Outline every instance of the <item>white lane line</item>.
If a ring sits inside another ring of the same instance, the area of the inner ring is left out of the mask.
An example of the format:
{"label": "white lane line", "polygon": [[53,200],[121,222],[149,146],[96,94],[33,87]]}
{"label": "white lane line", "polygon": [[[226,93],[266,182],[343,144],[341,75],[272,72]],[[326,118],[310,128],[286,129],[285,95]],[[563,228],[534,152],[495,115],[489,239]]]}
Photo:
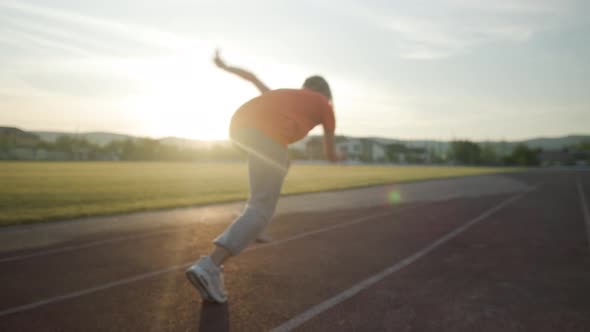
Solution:
{"label": "white lane line", "polygon": [[184,264],[182,265],[177,265],[164,269],[140,275],[119,280],[93,287],[42,300],[27,304],[10,308],[0,311],[0,317],[16,313],[31,310],[43,306],[86,295],[100,291],[123,285],[146,279],[153,278],[160,275],[180,269],[188,267],[191,264]]}
{"label": "white lane line", "polygon": [[[194,227],[196,225],[188,225],[186,226],[173,227],[174,229],[161,230],[143,233],[129,236],[125,236],[109,239],[101,240],[90,242],[84,244],[68,246],[25,254],[0,258],[0,264],[4,263],[17,261],[44,256],[57,254],[85,249],[103,245],[116,243],[143,239],[161,235],[177,233],[186,231],[186,229]],[[364,221],[362,220],[358,220],[334,226],[330,230],[345,226]],[[292,238],[278,241],[280,243],[295,240]],[[417,206],[422,204],[418,204],[402,208],[405,209]],[[310,235],[312,234],[301,234],[300,237]],[[317,233],[323,232],[325,230],[318,230]],[[261,247],[265,245],[260,245],[256,247]]]}
{"label": "white lane line", "polygon": [[298,327],[327,310],[350,298],[387,277],[428,254],[443,244],[454,238],[468,229],[477,223],[485,219],[531,191],[527,191],[505,200],[499,204],[488,210],[451,232],[440,238],[428,246],[388,268],[358,283],[352,287],[321,303],[312,307],[287,321],[281,325],[272,329],[271,332],[279,332],[290,331]]}
{"label": "white lane line", "polygon": [[[135,282],[152,278],[182,269],[186,268],[194,263],[194,259],[192,261],[159,270],[122,279],[85,289],[41,300],[26,304],[5,309],[0,311],[0,317],[29,310],[70,299],[75,298]],[[249,251],[262,249],[282,244],[309,236],[311,236],[339,228],[341,228],[368,221],[373,219],[390,215],[428,205],[428,203],[404,207],[391,211],[377,213],[369,216],[361,217],[345,223],[331,226],[316,230],[303,233],[267,244],[254,247],[248,249]]]}
{"label": "white lane line", "polygon": [[414,206],[410,206],[394,211],[385,212],[363,217],[347,222],[327,227],[312,231],[307,232],[287,238],[269,243],[260,245],[246,249],[245,251],[255,250],[264,248],[269,246],[273,246],[297,240],[303,238],[337,229],[343,228],[357,224],[362,223],[371,219],[388,216],[396,212],[406,211],[412,209],[416,208],[423,205]]}
{"label": "white lane line", "polygon": [[582,212],[585,222],[587,237],[589,247],[590,245],[590,215],[589,210],[587,204],[586,197],[580,180],[578,177],[577,183],[577,187],[580,199]]}
{"label": "white lane line", "polygon": [[147,238],[164,234],[181,232],[185,230],[188,226],[184,227],[178,227],[172,230],[165,230],[150,232],[148,232],[141,234],[129,236],[124,236],[110,239],[94,241],[79,245],[75,245],[52,249],[20,255],[6,257],[4,258],[0,258],[0,264],[8,262],[18,261],[27,259],[37,257],[79,250],[103,245]]}

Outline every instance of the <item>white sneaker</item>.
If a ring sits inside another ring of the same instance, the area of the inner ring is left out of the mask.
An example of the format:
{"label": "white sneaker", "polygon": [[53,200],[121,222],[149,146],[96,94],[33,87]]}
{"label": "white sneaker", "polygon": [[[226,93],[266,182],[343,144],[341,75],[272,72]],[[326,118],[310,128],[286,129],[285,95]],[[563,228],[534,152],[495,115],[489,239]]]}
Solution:
{"label": "white sneaker", "polygon": [[260,233],[256,239],[256,242],[261,243],[267,243],[272,242],[273,239],[272,238],[266,231],[262,231],[264,232]]}
{"label": "white sneaker", "polygon": [[186,276],[193,286],[200,292],[201,296],[204,301],[213,301],[219,303],[225,303],[227,300],[227,294],[225,290],[224,285],[222,270],[214,264],[209,256],[203,256],[185,272]]}

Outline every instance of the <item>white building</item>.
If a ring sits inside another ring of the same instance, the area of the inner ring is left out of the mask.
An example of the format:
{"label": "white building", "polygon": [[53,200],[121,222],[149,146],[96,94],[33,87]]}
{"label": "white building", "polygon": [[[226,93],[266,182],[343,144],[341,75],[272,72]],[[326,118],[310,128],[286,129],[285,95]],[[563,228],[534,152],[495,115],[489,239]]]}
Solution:
{"label": "white building", "polygon": [[349,161],[368,161],[383,162],[387,161],[386,147],[384,145],[369,139],[356,139],[348,139],[344,141],[336,143],[336,150]]}
{"label": "white building", "polygon": [[336,149],[340,155],[351,161],[359,161],[361,158],[363,150],[362,149],[362,143],[360,139],[349,139],[342,142],[336,143]]}
{"label": "white building", "polygon": [[385,146],[381,144],[376,142],[372,142],[371,147],[371,160],[379,162],[383,162],[387,161],[387,157],[386,150]]}

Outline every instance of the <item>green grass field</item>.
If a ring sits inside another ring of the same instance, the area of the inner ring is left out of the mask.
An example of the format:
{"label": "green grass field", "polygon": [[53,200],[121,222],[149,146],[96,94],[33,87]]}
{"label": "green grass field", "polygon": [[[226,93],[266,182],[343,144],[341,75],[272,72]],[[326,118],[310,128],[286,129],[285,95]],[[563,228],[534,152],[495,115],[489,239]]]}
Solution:
{"label": "green grass field", "polygon": [[[188,206],[246,199],[248,186],[246,164],[221,164],[134,162],[75,162],[53,163],[19,162],[0,162],[0,225],[67,219],[76,217]],[[434,167],[409,167],[318,165],[293,165],[290,171],[283,189],[284,194],[310,192],[430,179],[512,171],[516,169],[498,168]]]}

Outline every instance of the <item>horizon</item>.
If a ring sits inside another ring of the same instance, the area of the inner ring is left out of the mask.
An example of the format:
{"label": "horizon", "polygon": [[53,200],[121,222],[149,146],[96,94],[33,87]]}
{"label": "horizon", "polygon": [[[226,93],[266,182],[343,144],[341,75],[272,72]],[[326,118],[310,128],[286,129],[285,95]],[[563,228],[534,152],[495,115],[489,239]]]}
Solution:
{"label": "horizon", "polygon": [[[531,137],[559,137],[586,131],[590,118],[590,97],[586,90],[590,83],[590,22],[584,14],[590,7],[585,1],[530,0],[485,2],[464,0],[443,0],[427,3],[405,3],[342,1],[336,6],[327,2],[280,3],[258,0],[237,4],[224,1],[148,3],[135,0],[82,3],[71,0],[59,0],[48,4],[38,0],[0,2],[0,18],[5,23],[0,30],[0,58],[7,68],[0,80],[0,122],[31,130],[124,132],[136,136],[226,140],[231,115],[241,104],[257,95],[254,87],[214,68],[211,59],[217,46],[228,63],[250,69],[272,88],[298,88],[306,76],[319,73],[327,78],[333,88],[338,135],[357,137],[377,136],[408,140],[525,140]],[[309,134],[321,134],[317,127]]]}
{"label": "horizon", "polygon": [[[343,135],[339,134],[338,136],[343,136],[354,139],[381,139],[405,141],[429,141],[448,142],[466,140],[479,143],[494,142],[516,142],[546,139],[561,139],[571,137],[590,137],[590,133],[571,133],[557,136],[534,136],[514,139],[494,138],[479,140],[475,140],[468,138],[459,137],[448,139],[411,138],[379,136],[365,136]],[[61,133],[71,135],[105,134],[110,135],[119,135],[158,140],[167,139],[179,139],[208,142],[224,142],[229,141],[229,138],[223,139],[205,139],[176,136],[143,136],[120,132],[104,131],[88,131],[74,132],[54,130],[43,130],[29,129],[16,126],[4,125],[0,125],[0,127],[10,127],[19,129],[26,132],[39,133]],[[314,136],[321,136],[321,134],[311,134],[307,137]],[[296,144],[306,139],[305,138],[293,144]]]}

